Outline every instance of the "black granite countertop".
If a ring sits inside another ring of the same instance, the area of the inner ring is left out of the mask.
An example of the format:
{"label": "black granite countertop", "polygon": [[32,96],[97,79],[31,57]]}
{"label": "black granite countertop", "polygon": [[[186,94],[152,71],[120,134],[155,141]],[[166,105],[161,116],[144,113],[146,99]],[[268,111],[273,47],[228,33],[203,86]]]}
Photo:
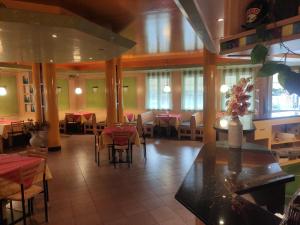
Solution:
{"label": "black granite countertop", "polygon": [[207,225],[272,225],[276,225],[280,223],[280,219],[270,212],[240,196],[242,194],[254,191],[259,188],[273,184],[280,184],[293,181],[294,177],[283,172],[270,151],[263,147],[253,144],[246,143],[242,148],[242,151],[238,150],[229,149],[223,141],[216,144],[210,144],[204,145],[184,180],[175,197],[182,204]]}

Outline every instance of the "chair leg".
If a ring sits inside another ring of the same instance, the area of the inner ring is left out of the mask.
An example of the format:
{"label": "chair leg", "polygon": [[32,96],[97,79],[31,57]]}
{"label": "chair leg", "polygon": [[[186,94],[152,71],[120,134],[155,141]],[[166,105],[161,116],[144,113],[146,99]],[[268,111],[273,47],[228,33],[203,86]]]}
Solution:
{"label": "chair leg", "polygon": [[31,215],[31,207],[32,209],[31,204],[31,203],[30,199],[27,200],[28,210],[28,214],[31,218],[32,213]]}
{"label": "chair leg", "polygon": [[21,200],[22,208],[23,220],[23,224],[26,225],[26,211],[25,202],[24,191],[24,187],[25,186],[21,185]]}
{"label": "chair leg", "polygon": [[129,169],[130,167],[131,161],[130,157],[129,153],[130,155],[130,148],[126,150],[126,159],[128,166]]}
{"label": "chair leg", "polygon": [[4,200],[3,202],[0,198],[0,225],[4,225],[4,221],[5,223],[3,216],[3,208]]}
{"label": "chair leg", "polygon": [[[11,223],[14,224],[14,219],[13,208],[12,201],[10,201],[10,209],[11,219]],[[1,207],[1,206],[0,205],[0,207]],[[2,209],[1,210],[2,212]],[[1,224],[1,223],[0,222],[0,224]]]}
{"label": "chair leg", "polygon": [[97,142],[96,138],[97,140],[96,135],[94,135],[94,150],[95,162],[97,162],[97,150],[96,145],[97,147],[96,140]]}
{"label": "chair leg", "polygon": [[[47,202],[49,202],[49,193],[48,182],[46,179],[45,182],[46,189],[45,192],[46,190]],[[32,200],[33,202],[33,199]]]}
{"label": "chair leg", "polygon": [[99,168],[100,165],[100,152],[98,150],[97,155],[97,164]]}
{"label": "chair leg", "polygon": [[[33,216],[34,212],[34,198],[32,198],[30,199],[31,205],[31,213]],[[46,193],[47,193],[47,192],[46,191]],[[47,201],[48,201],[48,200],[47,199]]]}
{"label": "chair leg", "polygon": [[46,182],[45,181],[43,182],[44,188],[44,203],[45,217],[45,221],[48,222],[48,208],[47,199],[47,195],[45,189],[46,191]]}
{"label": "chair leg", "polygon": [[114,166],[115,169],[116,167],[116,154],[115,156],[116,151],[113,145],[112,150],[112,158]]}
{"label": "chair leg", "polygon": [[144,158],[146,161],[147,157],[147,153],[145,140],[143,144],[144,150]]}
{"label": "chair leg", "polygon": [[108,156],[110,162],[111,159],[111,146],[109,146],[107,147],[108,151]]}

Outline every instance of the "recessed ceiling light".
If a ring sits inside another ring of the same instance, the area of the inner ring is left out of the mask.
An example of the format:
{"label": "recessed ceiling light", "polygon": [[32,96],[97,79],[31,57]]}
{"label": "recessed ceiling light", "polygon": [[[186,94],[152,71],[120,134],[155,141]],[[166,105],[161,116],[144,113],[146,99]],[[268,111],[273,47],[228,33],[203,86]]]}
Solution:
{"label": "recessed ceiling light", "polygon": [[93,57],[89,57],[90,60],[93,60]]}
{"label": "recessed ceiling light", "polygon": [[223,22],[225,20],[223,18],[219,18],[217,21],[219,22]]}
{"label": "recessed ceiling light", "polygon": [[58,37],[57,34],[53,34],[51,35],[53,38],[57,38]]}
{"label": "recessed ceiling light", "polygon": [[52,63],[53,63],[53,59],[48,60]]}

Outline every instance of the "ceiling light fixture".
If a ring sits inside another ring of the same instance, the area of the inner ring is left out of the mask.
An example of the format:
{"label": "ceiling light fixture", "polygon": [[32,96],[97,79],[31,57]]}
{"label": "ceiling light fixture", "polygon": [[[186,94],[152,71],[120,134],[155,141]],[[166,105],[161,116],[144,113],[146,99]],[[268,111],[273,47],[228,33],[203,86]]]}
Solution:
{"label": "ceiling light fixture", "polygon": [[57,38],[58,37],[57,34],[53,34],[51,35],[53,38]]}
{"label": "ceiling light fixture", "polygon": [[225,20],[223,18],[219,18],[217,21],[219,22],[223,22]]}
{"label": "ceiling light fixture", "polygon": [[0,96],[6,96],[7,95],[7,91],[6,87],[2,86],[0,86]]}
{"label": "ceiling light fixture", "polygon": [[93,57],[89,57],[90,60],[93,60]]}
{"label": "ceiling light fixture", "polygon": [[78,88],[75,88],[75,94],[77,95],[81,95],[82,93],[82,89],[80,87],[76,87]]}
{"label": "ceiling light fixture", "polygon": [[53,60],[52,59],[48,60],[51,62],[49,63],[53,63]]}

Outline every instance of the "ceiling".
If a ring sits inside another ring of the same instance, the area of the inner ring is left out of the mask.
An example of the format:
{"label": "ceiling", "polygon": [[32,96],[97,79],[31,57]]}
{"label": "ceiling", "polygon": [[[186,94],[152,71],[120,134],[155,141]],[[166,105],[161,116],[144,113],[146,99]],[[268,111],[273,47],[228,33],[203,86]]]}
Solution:
{"label": "ceiling", "polygon": [[[174,2],[173,0],[112,0],[108,1],[98,0],[20,0],[16,1],[12,0],[3,0],[4,5],[9,8],[28,9],[53,12],[53,7],[63,7],[66,11],[62,10],[56,13],[74,13],[93,22],[117,32],[122,36],[136,42],[135,46],[125,53],[125,57],[133,57],[143,55],[154,55],[162,53],[194,52],[203,49],[203,44],[197,36]],[[67,42],[62,39],[62,45]],[[86,57],[81,58],[86,60]]]}

